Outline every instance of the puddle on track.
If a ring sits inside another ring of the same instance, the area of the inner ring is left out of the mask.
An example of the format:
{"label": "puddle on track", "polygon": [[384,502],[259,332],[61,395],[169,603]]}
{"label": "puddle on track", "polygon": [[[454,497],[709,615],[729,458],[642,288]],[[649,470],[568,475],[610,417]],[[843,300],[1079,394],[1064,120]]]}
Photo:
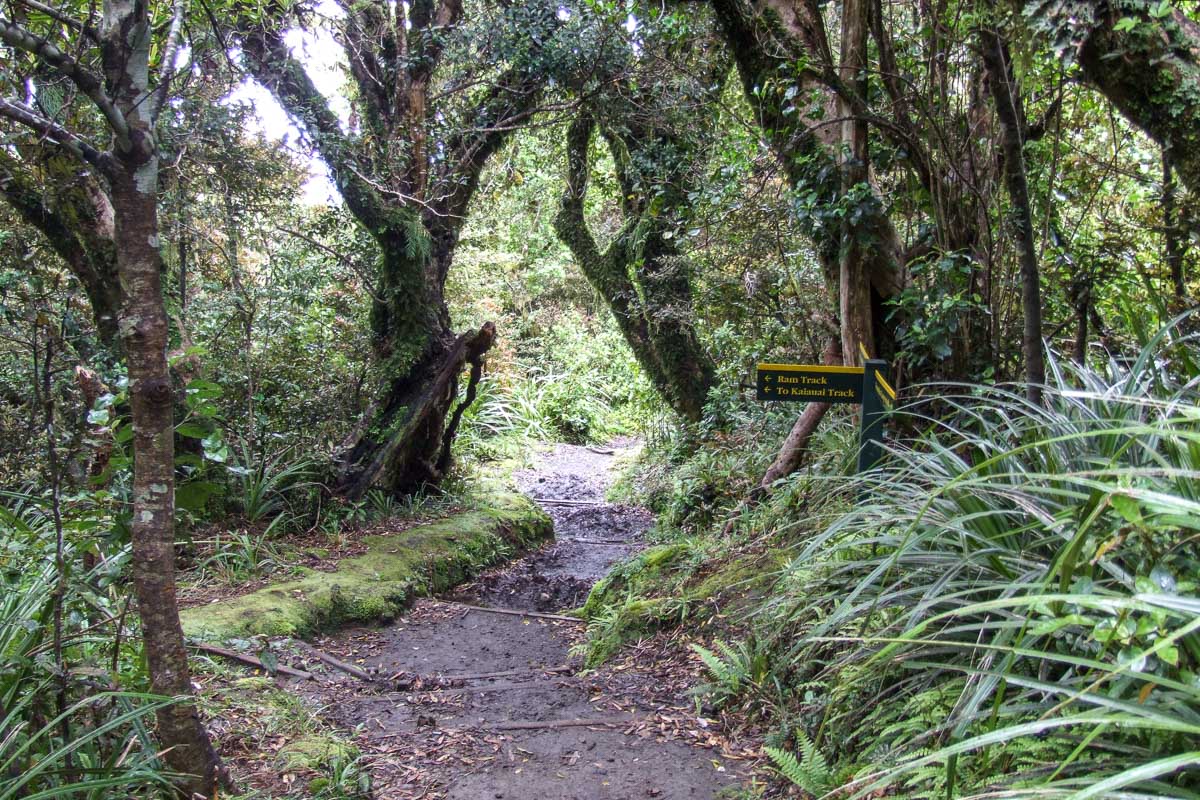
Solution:
{"label": "puddle on track", "polygon": [[643,509],[605,504],[613,460],[629,442],[616,442],[615,453],[562,444],[538,457],[535,467],[516,474],[519,489],[542,502],[555,523],[556,542],[460,589],[445,601],[420,600],[406,616],[387,628],[350,627],[315,643],[320,649],[376,670],[387,683],[377,687],[335,672],[319,690],[299,685],[335,724],[356,730],[375,780],[375,796],[384,800],[407,798],[462,800],[608,800],[714,798],[738,784],[736,763],[724,760],[719,751],[698,747],[672,737],[656,714],[680,712],[653,701],[640,689],[650,675],[598,673],[578,678],[579,660],[568,653],[583,633],[579,622],[466,609],[463,604],[522,611],[557,612],[580,606],[592,584],[616,562],[639,550],[653,518]]}

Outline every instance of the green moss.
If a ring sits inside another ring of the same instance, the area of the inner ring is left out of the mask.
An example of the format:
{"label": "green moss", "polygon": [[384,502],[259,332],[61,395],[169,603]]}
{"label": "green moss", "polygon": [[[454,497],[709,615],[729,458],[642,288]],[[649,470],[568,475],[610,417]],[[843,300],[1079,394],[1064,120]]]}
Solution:
{"label": "green moss", "polygon": [[631,560],[619,565],[613,569],[593,587],[582,609],[584,618],[592,618],[607,608],[618,605],[631,596],[654,594],[663,594],[672,580],[684,577],[681,573],[692,552],[691,548],[686,542],[650,547]]}
{"label": "green moss", "polygon": [[584,647],[585,667],[593,668],[601,664],[624,644],[644,637],[658,630],[681,622],[686,616],[686,604],[676,598],[651,598],[647,599],[630,599],[615,608],[610,608],[590,625],[588,631],[589,637]]}
{"label": "green moss", "polygon": [[764,551],[737,555],[719,564],[712,570],[694,576],[685,590],[685,599],[698,606],[711,606],[714,602],[723,606],[730,603],[736,608],[745,607],[767,593],[788,561],[788,552],[783,549],[769,549]]}
{"label": "green moss", "polygon": [[727,553],[722,557],[705,560],[701,543],[693,541],[654,547],[616,568],[594,587],[581,611],[589,621],[588,638],[582,649],[588,668],[599,665],[626,643],[689,620],[700,622],[720,613],[746,609],[768,592],[787,561],[787,551],[781,548],[739,553]]}
{"label": "green moss", "polygon": [[551,520],[529,500],[520,495],[504,494],[490,499],[485,510],[470,512],[393,535],[366,537],[367,553],[340,561],[335,572],[313,572],[301,578],[273,585],[237,598],[185,610],[181,616],[186,635],[212,641],[257,634],[302,637],[323,628],[347,622],[382,622],[399,615],[414,597],[445,590],[467,580],[483,570],[541,542],[553,535]]}
{"label": "green moss", "polygon": [[353,747],[331,735],[319,733],[313,733],[290,742],[280,749],[277,755],[277,764],[282,771],[296,771],[305,770],[321,772],[338,762],[346,763],[357,757],[357,753]]}
{"label": "green moss", "polygon": [[[202,683],[201,704],[204,716],[209,719],[237,720],[237,737],[260,743],[282,741],[286,743],[275,755],[275,765],[281,771],[308,780],[309,796],[317,796],[325,787],[341,792],[325,796],[347,799],[368,797],[365,792],[355,792],[346,779],[347,775],[354,776],[354,766],[360,754],[347,735],[322,721],[304,699],[297,694],[278,688],[271,678],[260,676],[246,677],[238,670],[222,662],[207,663],[197,662],[197,674],[208,677]],[[229,794],[229,800],[252,800],[261,796],[252,790],[246,794]],[[235,782],[245,783],[234,763]]]}

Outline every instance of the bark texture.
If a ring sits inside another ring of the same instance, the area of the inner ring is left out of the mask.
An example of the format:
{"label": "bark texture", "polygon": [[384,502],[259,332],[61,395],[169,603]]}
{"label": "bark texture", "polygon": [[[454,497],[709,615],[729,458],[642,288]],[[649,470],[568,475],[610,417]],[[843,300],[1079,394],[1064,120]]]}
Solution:
{"label": "bark texture", "polygon": [[[1011,219],[1019,254],[1023,319],[1022,352],[1025,363],[1026,392],[1031,402],[1040,402],[1045,375],[1042,341],[1042,307],[1039,271],[1024,152],[1024,147],[1028,125],[1020,89],[1015,77],[1007,44],[997,30],[985,29],[980,32],[981,47],[988,74],[988,79],[1000,125],[1005,183],[1011,203]],[[1086,326],[1086,313],[1083,318]]]}
{"label": "bark texture", "polygon": [[[676,148],[669,132],[635,125],[604,132],[616,165],[625,223],[607,249],[600,249],[583,215],[591,165],[589,151],[596,122],[588,112],[573,121],[567,132],[568,180],[559,212],[554,222],[557,235],[568,246],[589,281],[605,299],[627,343],[660,395],[685,419],[699,421],[708,392],[715,383],[715,369],[696,333],[693,294],[688,265],[675,243],[673,232],[688,189],[685,173],[691,165],[683,159],[689,148]],[[637,191],[633,163],[659,165],[665,174],[641,177],[666,188],[653,209],[644,193]]]}
{"label": "bark texture", "polygon": [[[842,7],[841,55],[839,69],[842,83],[853,88],[853,93],[838,98],[841,127],[842,163],[841,168],[842,192],[850,198],[857,193],[870,197],[868,162],[868,124],[857,112],[851,97],[867,97],[867,51],[868,11],[867,0],[844,0]],[[853,222],[851,214],[847,214],[842,223],[842,240],[839,264],[839,282],[838,291],[842,354],[847,363],[859,363],[861,347],[869,354],[875,354],[869,264],[871,243],[863,240],[862,235]]]}
{"label": "bark texture", "polygon": [[362,120],[361,131],[347,133],[283,39],[290,23],[286,9],[270,5],[266,14],[245,14],[239,24],[239,37],[252,73],[271,91],[307,135],[328,167],[349,210],[379,244],[380,266],[371,320],[378,377],[374,403],[343,450],[332,490],[353,500],[374,486],[402,494],[439,481],[449,465],[447,436],[452,439],[457,424],[447,428],[461,370],[481,358],[495,335],[491,326],[460,336],[453,331],[443,289],[470,203],[486,160],[537,110],[546,78],[536,63],[541,46],[552,38],[559,25],[553,5],[538,6],[527,28],[523,55],[509,60],[504,70],[491,75],[488,65],[466,65],[485,72],[445,78],[451,84],[481,87],[433,93],[434,74],[448,40],[464,14],[459,0],[397,4],[371,1],[344,5],[338,31],[357,90],[356,111]]}
{"label": "bark texture", "polygon": [[[162,262],[158,236],[158,149],[154,129],[160,103],[151,102],[148,81],[152,28],[147,8],[139,4],[111,0],[105,6],[100,30],[102,58],[108,94],[125,125],[118,133],[109,180],[114,216],[117,265],[125,294],[119,325],[127,359],[135,457],[133,482],[134,512],[132,523],[133,575],[152,692],[181,699],[157,713],[157,733],[167,749],[163,757],[189,794],[215,798],[219,783],[228,783],[193,702],[190,675],[176,598],[174,535],[174,439],[173,390],[167,362],[168,328],[161,287]],[[170,39],[165,47],[166,59],[173,62],[175,45]],[[177,33],[182,14],[177,10],[172,28]]]}

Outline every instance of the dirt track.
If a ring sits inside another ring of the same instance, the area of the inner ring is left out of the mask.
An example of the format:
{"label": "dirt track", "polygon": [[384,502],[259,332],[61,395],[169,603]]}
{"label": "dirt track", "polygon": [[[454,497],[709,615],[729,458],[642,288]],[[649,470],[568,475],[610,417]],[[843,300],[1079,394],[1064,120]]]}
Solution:
{"label": "dirt track", "polygon": [[371,765],[378,798],[423,798],[549,800],[625,800],[636,798],[714,798],[737,783],[734,764],[725,762],[718,751],[696,746],[676,735],[681,728],[707,725],[687,710],[688,698],[675,697],[669,704],[656,697],[654,676],[630,670],[575,676],[580,662],[568,652],[581,636],[583,626],[573,621],[468,609],[466,605],[548,613],[580,606],[590,586],[616,562],[637,550],[652,518],[642,509],[608,505],[603,501],[615,455],[562,444],[539,458],[534,469],[517,474],[520,489],[539,500],[556,522],[556,543],[462,588],[449,598],[419,602],[402,620],[385,629],[351,628],[317,643],[321,649],[377,671],[380,686],[345,677],[323,687],[314,699],[326,705],[326,715],[347,728],[356,728]]}

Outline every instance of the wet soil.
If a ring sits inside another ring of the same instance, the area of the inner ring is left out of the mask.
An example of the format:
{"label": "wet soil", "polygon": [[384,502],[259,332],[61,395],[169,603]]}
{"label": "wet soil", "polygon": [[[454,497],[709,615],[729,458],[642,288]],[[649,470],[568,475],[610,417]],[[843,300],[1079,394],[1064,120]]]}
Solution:
{"label": "wet soil", "polygon": [[516,474],[518,488],[539,501],[555,521],[555,542],[505,568],[488,573],[448,597],[419,601],[408,615],[387,628],[350,628],[314,643],[322,650],[370,671],[377,679],[365,682],[334,670],[326,682],[295,687],[323,705],[325,717],[353,731],[368,758],[378,798],[561,800],[705,799],[726,796],[738,786],[740,769],[684,691],[689,676],[675,676],[676,668],[648,656],[583,675],[571,648],[582,639],[582,624],[557,615],[582,604],[591,585],[615,563],[638,551],[653,518],[643,509],[605,503],[614,460],[630,442],[618,442],[603,450],[561,445],[540,455],[533,468]]}

